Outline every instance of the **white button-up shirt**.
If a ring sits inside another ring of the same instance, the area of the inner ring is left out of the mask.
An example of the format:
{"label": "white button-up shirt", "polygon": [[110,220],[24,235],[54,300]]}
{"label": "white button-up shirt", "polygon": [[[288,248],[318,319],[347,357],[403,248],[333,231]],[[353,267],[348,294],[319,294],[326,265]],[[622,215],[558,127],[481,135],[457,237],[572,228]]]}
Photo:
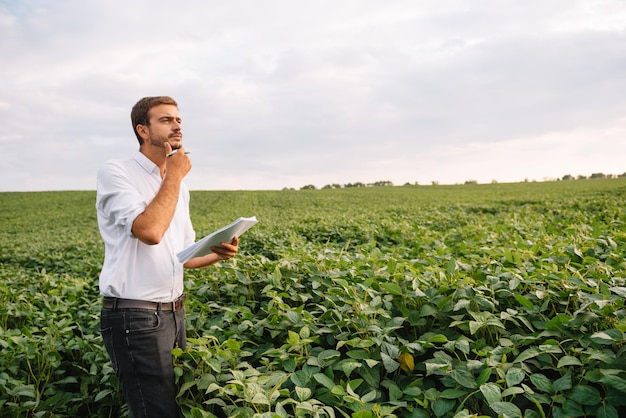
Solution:
{"label": "white button-up shirt", "polygon": [[183,265],[178,261],[176,254],[194,242],[195,236],[189,213],[189,190],[185,184],[181,183],[179,198],[174,216],[168,229],[159,244],[147,245],[135,237],[131,231],[132,225],[137,216],[142,213],[156,195],[162,183],[159,168],[142,153],[138,152],[132,157],[126,160],[114,160],[106,162],[98,172],[96,205],[98,225],[105,245],[105,255],[99,283],[100,293],[105,296],[160,302],[171,302],[183,293]]}

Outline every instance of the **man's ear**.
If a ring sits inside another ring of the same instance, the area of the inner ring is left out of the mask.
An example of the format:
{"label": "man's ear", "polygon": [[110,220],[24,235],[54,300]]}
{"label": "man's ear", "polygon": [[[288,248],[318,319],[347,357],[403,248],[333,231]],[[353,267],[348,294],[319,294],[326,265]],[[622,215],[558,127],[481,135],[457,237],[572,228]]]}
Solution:
{"label": "man's ear", "polygon": [[136,131],[143,140],[145,141],[147,140],[149,136],[148,134],[148,130],[146,126],[141,124],[138,124],[135,129],[136,129]]}

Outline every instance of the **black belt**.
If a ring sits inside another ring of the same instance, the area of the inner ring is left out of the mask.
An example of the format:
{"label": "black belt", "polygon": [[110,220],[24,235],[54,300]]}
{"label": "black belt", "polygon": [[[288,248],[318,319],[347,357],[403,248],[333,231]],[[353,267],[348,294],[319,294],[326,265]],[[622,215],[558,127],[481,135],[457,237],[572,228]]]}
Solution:
{"label": "black belt", "polygon": [[109,297],[104,297],[103,304],[103,308],[108,309],[144,309],[151,310],[174,311],[180,310],[183,306],[185,298],[185,293],[174,301],[170,302],[154,302],[138,300]]}

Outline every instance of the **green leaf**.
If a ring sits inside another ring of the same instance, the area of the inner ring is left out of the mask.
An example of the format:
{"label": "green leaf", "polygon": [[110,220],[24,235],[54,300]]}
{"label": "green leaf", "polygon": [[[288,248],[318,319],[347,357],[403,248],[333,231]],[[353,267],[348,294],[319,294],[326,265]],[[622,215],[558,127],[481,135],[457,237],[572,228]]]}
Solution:
{"label": "green leaf", "polygon": [[304,339],[308,339],[310,337],[311,331],[309,327],[307,326],[303,326],[300,331],[299,333],[300,337]]}
{"label": "green leaf", "polygon": [[564,314],[556,314],[551,320],[546,323],[546,328],[549,330],[553,330],[553,331],[561,329],[564,325],[568,323],[572,318],[570,315]]}
{"label": "green leaf", "polygon": [[385,387],[387,387],[389,396],[389,400],[392,402],[396,401],[402,398],[403,392],[395,382],[387,381],[385,382]]}
{"label": "green leaf", "polygon": [[626,298],[626,287],[614,286],[615,287],[611,287],[610,290],[618,295]]}
{"label": "green leaf", "polygon": [[354,391],[363,383],[363,379],[351,379],[353,380],[349,380],[348,383],[347,388],[348,392]]}
{"label": "green leaf", "polygon": [[365,359],[365,362],[369,368],[373,368],[377,366],[380,362],[379,360],[369,359]]}
{"label": "green leaf", "polygon": [[337,396],[342,396],[346,395],[346,391],[344,387],[340,385],[336,385],[331,389],[331,393]]}
{"label": "green leaf", "polygon": [[613,352],[604,349],[600,350],[588,348],[584,354],[588,354],[587,363],[591,360],[597,360],[602,362],[606,364],[614,364],[617,355]]}
{"label": "green leaf", "polygon": [[20,397],[28,397],[35,398],[37,397],[35,389],[33,385],[20,385],[18,386],[17,386],[11,390],[9,392],[11,396]]}
{"label": "green leaf", "polygon": [[455,347],[460,351],[465,354],[469,354],[471,349],[470,348],[470,342],[464,339],[460,340],[455,341]]}
{"label": "green leaf", "polygon": [[566,399],[563,403],[563,415],[568,418],[571,417],[584,417],[585,413],[584,412],[583,406],[576,402],[570,399]]}
{"label": "green leaf", "polygon": [[196,385],[196,382],[192,381],[190,382],[184,382],[180,387],[178,390],[179,395],[188,391],[188,390]]}
{"label": "green leaf", "polygon": [[558,364],[557,363],[557,368],[561,368],[569,366],[582,366],[582,362],[577,358],[572,356],[565,356],[561,358],[560,357]]}
{"label": "green leaf", "polygon": [[277,413],[270,418],[277,418],[276,415],[278,415],[278,418],[289,418],[289,416],[287,412],[281,403],[277,403],[275,407],[275,413]]}
{"label": "green leaf", "polygon": [[305,401],[311,398],[312,394],[312,393],[311,389],[303,387],[297,386],[295,388],[296,394],[299,400],[301,401]]}
{"label": "green leaf", "polygon": [[436,344],[445,343],[449,341],[447,337],[445,335],[441,334],[436,334],[434,335],[429,337],[427,341]]}
{"label": "green leaf", "polygon": [[203,374],[197,382],[197,388],[200,390],[206,390],[209,386],[210,384],[215,382],[215,377],[211,374]]}
{"label": "green leaf", "polygon": [[403,295],[403,293],[402,289],[398,284],[391,282],[386,282],[381,284],[381,286],[386,293],[393,295],[399,296]]}
{"label": "green leaf", "polygon": [[426,304],[428,305],[423,305],[421,309],[420,310],[420,317],[426,317],[431,316],[435,317],[439,314],[439,310],[434,306],[430,305]]}
{"label": "green leaf", "polygon": [[321,373],[317,373],[313,375],[313,378],[319,383],[326,388],[330,390],[335,386],[335,384],[330,378],[325,375]]}
{"label": "green leaf", "polygon": [[344,359],[346,360],[342,360],[333,366],[333,369],[343,371],[343,372],[346,377],[350,377],[351,374],[353,370],[358,368],[361,367],[361,363],[355,360],[349,359]]}
{"label": "green leaf", "polygon": [[377,392],[376,390],[372,390],[361,397],[361,401],[365,403],[367,403],[371,402],[375,400],[377,396]]}
{"label": "green leaf", "polygon": [[296,386],[306,387],[309,380],[309,378],[304,371],[300,370],[291,375],[290,379],[292,383]]}
{"label": "green leaf", "polygon": [[381,352],[381,357],[383,362],[383,366],[384,366],[387,373],[392,373],[400,367],[400,363],[387,354]]}
{"label": "green leaf", "polygon": [[533,347],[526,350],[521,353],[520,354],[514,361],[514,363],[518,363],[523,362],[529,359],[537,356],[541,354],[542,352],[538,349]]}
{"label": "green leaf", "polygon": [[596,388],[586,385],[579,385],[574,387],[567,397],[572,400],[581,405],[599,405],[602,399],[599,392]]}
{"label": "green leaf", "polygon": [[610,345],[618,342],[622,342],[624,340],[624,336],[623,332],[617,329],[610,329],[608,330],[594,333],[590,338],[594,343],[605,345]]}
{"label": "green leaf", "polygon": [[502,400],[501,395],[501,390],[499,386],[493,383],[488,383],[480,386],[480,390],[488,404],[499,402]]}
{"label": "green leaf", "polygon": [[477,388],[477,384],[474,378],[473,374],[466,370],[461,370],[455,369],[450,373],[450,377],[456,381],[457,383],[466,388],[473,389]]}
{"label": "green leaf", "polygon": [[451,258],[447,263],[446,272],[448,275],[452,275],[456,270],[456,263],[455,259]]}
{"label": "green leaf", "polygon": [[221,372],[221,362],[216,358],[209,358],[211,359],[206,359],[205,362],[214,372],[219,373]]}
{"label": "green leaf", "polygon": [[476,334],[484,325],[484,322],[470,321],[469,320],[469,324],[470,334],[472,335]]}
{"label": "green leaf", "polygon": [[441,417],[445,415],[455,407],[457,401],[453,400],[445,399],[440,398],[433,402],[432,409],[436,417]]}
{"label": "green leaf", "polygon": [[317,356],[320,366],[322,366],[323,367],[335,361],[340,358],[341,354],[339,351],[330,349],[326,349],[328,350],[324,350]]}
{"label": "green leaf", "polygon": [[572,388],[571,369],[568,369],[565,375],[555,381],[554,380],[553,387],[555,392],[564,392]]}
{"label": "green leaf", "polygon": [[297,333],[291,330],[288,330],[288,335],[287,342],[291,345],[295,345],[299,343],[300,341],[300,335]]}
{"label": "green leaf", "polygon": [[289,358],[281,362],[283,370],[290,372],[294,372],[296,368],[296,364],[295,359],[291,358]]}
{"label": "green leaf", "polygon": [[532,302],[529,299],[522,295],[516,294],[514,296],[517,301],[523,306],[527,308],[529,310],[534,310],[534,306]]}
{"label": "green leaf", "polygon": [[502,391],[502,397],[505,398],[516,395],[520,394],[524,394],[525,392],[524,388],[523,388],[519,386],[515,386],[506,389]]}
{"label": "green leaf", "polygon": [[596,412],[596,418],[619,418],[619,417],[617,409],[613,406],[609,404],[604,404],[600,406]]}
{"label": "green leaf", "polygon": [[552,394],[554,390],[552,383],[545,375],[539,373],[535,373],[530,376],[530,380],[538,391],[547,393]]}
{"label": "green leaf", "polygon": [[406,418],[430,418],[431,416],[427,410],[423,409],[414,409],[411,413],[406,416]]}
{"label": "green leaf", "polygon": [[511,368],[507,370],[506,377],[506,382],[508,387],[513,387],[517,385],[523,381],[525,377],[525,373],[522,369],[516,368]]}
{"label": "green leaf", "polygon": [[350,350],[346,352],[347,356],[353,359],[362,360],[369,359],[370,357],[370,353],[369,353],[365,350],[360,349],[356,350]]}
{"label": "green leaf", "polygon": [[520,409],[515,404],[508,402],[497,402],[489,405],[497,414],[502,415],[507,418],[522,418],[522,413]]}
{"label": "green leaf", "polygon": [[599,382],[607,386],[615,389],[621,392],[626,394],[626,379],[613,375],[608,375],[601,378]]}
{"label": "green leaf", "polygon": [[[251,400],[251,403],[258,405],[270,405],[270,402],[266,393],[261,392],[256,392]],[[296,392],[300,395],[298,392],[299,387],[296,387]],[[307,388],[308,391],[311,392],[310,389]]]}
{"label": "green leaf", "polygon": [[101,391],[95,396],[94,401],[97,402],[101,401],[104,398],[108,396],[112,393],[112,390],[110,389],[106,389]]}
{"label": "green leaf", "polygon": [[444,399],[458,399],[463,397],[467,395],[468,392],[464,390],[456,389],[447,389],[442,392],[441,391],[440,397]]}
{"label": "green leaf", "polygon": [[214,392],[215,392],[222,389],[223,388],[216,383],[211,383],[206,389],[204,393],[207,394]]}
{"label": "green leaf", "polygon": [[492,368],[486,368],[481,371],[481,372],[477,380],[477,384],[480,385],[487,383],[490,377],[492,372]]}

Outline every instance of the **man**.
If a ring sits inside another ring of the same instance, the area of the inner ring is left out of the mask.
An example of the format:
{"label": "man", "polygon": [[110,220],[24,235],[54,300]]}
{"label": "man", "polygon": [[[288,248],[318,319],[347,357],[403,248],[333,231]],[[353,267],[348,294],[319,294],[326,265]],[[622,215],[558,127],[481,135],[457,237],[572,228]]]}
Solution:
{"label": "man", "polygon": [[176,346],[185,349],[186,341],[184,319],[183,268],[200,268],[235,256],[238,251],[238,238],[214,248],[211,254],[189,260],[182,266],[175,255],[195,241],[195,235],[189,215],[189,190],[182,180],[191,169],[191,162],[182,145],[181,119],[176,101],[167,96],[142,98],[136,103],[131,112],[132,125],[139,144],[139,152],[128,159],[109,161],[98,171],[96,207],[99,229],[105,245],[105,254],[99,285],[104,302],[101,314],[101,331],[103,340],[133,417],[177,417],[179,413],[176,398],[177,390],[174,379],[171,351]]}

